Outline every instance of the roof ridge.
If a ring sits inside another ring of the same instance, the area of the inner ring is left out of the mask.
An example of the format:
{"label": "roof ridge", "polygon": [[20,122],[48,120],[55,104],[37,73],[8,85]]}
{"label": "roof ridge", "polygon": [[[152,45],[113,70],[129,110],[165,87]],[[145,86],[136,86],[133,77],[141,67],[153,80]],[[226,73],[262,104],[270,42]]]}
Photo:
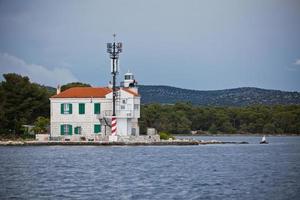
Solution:
{"label": "roof ridge", "polygon": [[[113,91],[111,88],[107,87],[72,87],[58,94],[51,96],[51,98],[88,98],[92,97],[97,98],[105,98],[105,96]],[[139,94],[137,92],[133,91],[128,88],[118,88],[119,91],[120,89],[126,92],[135,96],[139,96]]]}
{"label": "roof ridge", "polygon": [[58,94],[52,96],[51,98],[90,98],[91,96],[95,98],[103,98],[112,91],[110,88],[106,87],[72,87]]}

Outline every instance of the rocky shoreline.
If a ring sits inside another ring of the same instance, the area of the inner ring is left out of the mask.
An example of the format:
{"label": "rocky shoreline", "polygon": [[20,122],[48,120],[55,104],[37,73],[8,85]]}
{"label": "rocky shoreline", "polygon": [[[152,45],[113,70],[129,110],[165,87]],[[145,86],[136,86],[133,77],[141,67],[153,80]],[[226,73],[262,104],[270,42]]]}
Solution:
{"label": "rocky shoreline", "polygon": [[81,146],[79,145],[86,146],[154,146],[175,145],[198,145],[219,144],[248,144],[248,142],[230,142],[214,141],[216,140],[210,141],[209,141],[187,140],[161,140],[163,141],[149,142],[119,142],[97,141],[0,141],[0,146],[47,146],[62,145]]}

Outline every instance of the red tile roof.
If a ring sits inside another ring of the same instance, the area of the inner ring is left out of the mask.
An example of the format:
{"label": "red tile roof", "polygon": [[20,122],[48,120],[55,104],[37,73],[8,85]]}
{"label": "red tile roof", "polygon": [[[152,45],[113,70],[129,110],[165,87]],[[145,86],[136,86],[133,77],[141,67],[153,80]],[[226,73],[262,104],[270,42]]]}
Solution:
{"label": "red tile roof", "polygon": [[[53,96],[50,98],[92,98],[90,97],[97,98],[105,98],[106,95],[112,92],[112,90],[111,88],[103,87],[99,87],[95,88],[91,87],[74,87],[64,91],[59,94]],[[139,96],[140,95],[126,88],[123,88],[121,89],[135,96]]]}
{"label": "red tile roof", "polygon": [[100,88],[86,87],[75,87],[68,89],[56,95],[52,96],[52,98],[91,98],[89,97],[98,98],[103,98],[112,91],[112,89],[105,87]]}
{"label": "red tile roof", "polygon": [[123,88],[121,89],[135,96],[139,96],[139,94],[127,88]]}

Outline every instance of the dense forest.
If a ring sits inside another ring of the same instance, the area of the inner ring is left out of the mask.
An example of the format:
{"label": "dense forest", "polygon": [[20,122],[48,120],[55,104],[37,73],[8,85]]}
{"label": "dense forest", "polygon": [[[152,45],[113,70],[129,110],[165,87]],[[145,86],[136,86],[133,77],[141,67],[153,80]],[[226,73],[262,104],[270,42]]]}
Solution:
{"label": "dense forest", "polygon": [[[188,103],[175,103],[174,105],[158,104],[145,104],[141,106],[141,115],[140,124],[141,132],[145,133],[147,127],[154,127],[159,131],[163,131],[175,134],[180,134],[189,133],[196,130],[200,133],[270,133],[274,134],[289,133],[300,134],[300,105],[255,105],[240,107],[233,107],[225,106],[221,107],[211,106],[199,106]],[[35,125],[36,132],[42,132],[46,123],[49,123],[49,105],[50,107],[49,97],[55,93],[55,89],[30,82],[29,78],[17,74],[11,73],[3,75],[4,79],[0,84],[0,133],[3,136],[22,135],[24,131],[23,125]],[[62,90],[76,86],[90,86],[83,83],[70,83],[62,86]]]}
{"label": "dense forest", "polygon": [[300,105],[279,105],[273,106],[259,105],[243,107],[214,107],[194,106],[189,103],[177,103],[174,105],[150,104],[142,106],[140,124],[141,132],[145,132],[147,127],[154,127],[159,131],[163,131],[175,134],[185,134],[195,130],[199,133],[209,133],[213,134],[220,133],[255,133],[278,134],[289,133],[296,134],[300,134]]}

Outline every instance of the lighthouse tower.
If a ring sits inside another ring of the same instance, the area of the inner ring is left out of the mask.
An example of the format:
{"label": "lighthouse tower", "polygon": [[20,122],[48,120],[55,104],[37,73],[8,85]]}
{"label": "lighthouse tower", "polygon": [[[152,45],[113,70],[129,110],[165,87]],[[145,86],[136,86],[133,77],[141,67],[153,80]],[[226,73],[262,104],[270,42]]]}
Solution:
{"label": "lighthouse tower", "polygon": [[130,72],[126,72],[128,73],[125,73],[124,77],[124,81],[120,84],[125,88],[127,88],[133,92],[138,93],[137,81],[134,78],[134,77],[133,73]]}

